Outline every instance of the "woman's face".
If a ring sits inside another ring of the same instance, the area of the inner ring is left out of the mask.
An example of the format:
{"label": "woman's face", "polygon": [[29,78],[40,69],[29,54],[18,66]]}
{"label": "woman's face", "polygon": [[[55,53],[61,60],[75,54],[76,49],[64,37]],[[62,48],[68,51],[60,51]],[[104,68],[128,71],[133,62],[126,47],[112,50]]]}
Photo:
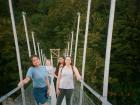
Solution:
{"label": "woman's face", "polygon": [[38,67],[40,65],[40,61],[38,57],[33,57],[32,60],[32,64],[36,67]]}
{"label": "woman's face", "polygon": [[71,63],[71,58],[70,57],[66,57],[65,61],[66,65],[70,65]]}
{"label": "woman's face", "polygon": [[59,61],[62,65],[64,63],[64,59],[61,57],[60,56]]}
{"label": "woman's face", "polygon": [[46,64],[47,66],[51,66],[51,61],[50,60],[46,60]]}

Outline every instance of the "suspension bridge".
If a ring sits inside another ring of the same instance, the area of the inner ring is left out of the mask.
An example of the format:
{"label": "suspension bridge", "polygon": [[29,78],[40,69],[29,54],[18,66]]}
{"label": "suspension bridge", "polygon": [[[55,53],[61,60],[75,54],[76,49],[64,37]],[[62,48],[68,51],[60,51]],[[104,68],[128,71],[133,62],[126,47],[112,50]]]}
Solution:
{"label": "suspension bridge", "polygon": [[[88,0],[87,11],[86,27],[85,32],[83,57],[82,68],[82,80],[79,80],[81,81],[75,83],[75,86],[74,93],[71,100],[72,105],[101,105],[99,104],[106,105],[113,105],[108,101],[107,97],[108,91],[108,83],[109,73],[110,55],[111,47],[112,35],[114,18],[115,10],[115,6],[116,0],[111,0],[110,11],[108,27],[107,43],[106,48],[105,68],[104,71],[103,91],[103,92],[104,93],[100,94],[93,89],[86,83],[84,81],[85,68],[86,54],[87,43],[88,33],[89,20],[90,14],[91,0]],[[12,90],[8,93],[1,97],[0,98],[0,103],[2,103],[4,105],[36,105],[36,103],[32,95],[32,84],[30,84],[27,88],[21,87],[16,87],[15,85],[16,88]],[[29,56],[30,58],[32,54],[37,54],[41,60],[41,65],[45,66],[45,58],[46,60],[45,54],[44,54],[42,49],[40,49],[40,43],[36,41],[34,36],[34,32],[32,32],[32,36],[34,52],[32,53],[31,54],[31,51],[28,34],[26,19],[26,14],[24,11],[23,14],[22,12],[24,24],[26,37],[27,45]],[[19,50],[17,34],[16,29],[14,16],[12,4],[12,0],[9,0],[9,8],[11,17],[13,33],[15,41],[16,52],[17,58],[18,66],[20,81],[23,79],[21,63],[20,54]],[[78,39],[79,32],[80,18],[80,14],[78,11],[77,16],[77,29],[75,42],[74,55],[74,67],[76,64],[77,51]],[[51,93],[48,99],[48,104],[51,105],[56,105],[57,97],[56,99],[56,94],[53,82],[53,75],[51,81]],[[70,56],[72,55],[73,47],[72,47],[74,42],[73,41],[74,39],[73,34],[74,34],[72,30],[71,35],[71,41],[68,41],[67,47],[64,52],[65,56],[69,55]],[[51,61],[53,64],[53,58],[58,58],[60,55],[60,50],[62,49],[50,49]],[[86,93],[83,88],[85,88],[90,91],[90,93],[94,95],[98,101],[99,102],[95,101],[95,103],[92,99],[94,98],[88,96]],[[21,89],[21,94],[13,100],[10,98],[9,97],[13,94],[14,94]],[[66,105],[65,100],[64,98],[62,105]]]}

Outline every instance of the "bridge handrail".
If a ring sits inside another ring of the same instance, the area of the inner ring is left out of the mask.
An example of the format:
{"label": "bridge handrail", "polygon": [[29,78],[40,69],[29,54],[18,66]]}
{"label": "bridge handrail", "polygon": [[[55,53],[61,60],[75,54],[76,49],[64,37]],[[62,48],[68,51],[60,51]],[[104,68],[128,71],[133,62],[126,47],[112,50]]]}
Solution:
{"label": "bridge handrail", "polygon": [[10,96],[20,89],[22,87],[16,87],[16,88],[12,90],[8,93],[1,97],[0,98],[0,104],[2,102]]}
{"label": "bridge handrail", "polygon": [[[105,100],[103,96],[102,96],[98,93],[95,91],[82,80],[79,81],[93,94],[100,100],[108,105],[113,105],[111,103]],[[2,102],[10,96],[20,89],[22,87],[17,87],[11,91],[3,96],[1,97],[0,98],[0,104]]]}
{"label": "bridge handrail", "polygon": [[89,91],[93,94],[100,100],[105,103],[107,104],[105,105],[112,105],[110,102],[106,101],[104,97],[95,91],[88,85],[82,80],[79,80]]}

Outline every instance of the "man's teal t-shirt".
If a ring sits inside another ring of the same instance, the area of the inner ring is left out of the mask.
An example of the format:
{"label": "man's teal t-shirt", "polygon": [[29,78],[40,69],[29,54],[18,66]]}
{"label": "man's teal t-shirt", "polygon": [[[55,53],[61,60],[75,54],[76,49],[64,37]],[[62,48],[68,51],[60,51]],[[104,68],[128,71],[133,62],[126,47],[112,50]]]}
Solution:
{"label": "man's teal t-shirt", "polygon": [[31,67],[29,68],[27,73],[26,76],[26,77],[30,77],[32,79],[33,83],[33,87],[38,88],[47,86],[46,81],[47,78],[48,80],[48,74],[45,66],[40,66],[38,67]]}

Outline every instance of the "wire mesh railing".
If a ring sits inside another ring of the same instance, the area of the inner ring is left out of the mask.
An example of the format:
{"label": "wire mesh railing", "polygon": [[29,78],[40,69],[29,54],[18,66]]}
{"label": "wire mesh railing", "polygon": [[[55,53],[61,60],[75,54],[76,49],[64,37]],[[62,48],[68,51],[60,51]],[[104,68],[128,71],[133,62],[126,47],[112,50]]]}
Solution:
{"label": "wire mesh railing", "polygon": [[20,89],[20,87],[17,87],[11,91],[3,96],[1,97],[0,98],[0,103],[7,99],[7,98]]}
{"label": "wire mesh railing", "polygon": [[[36,105],[33,95],[32,91],[33,92],[32,84],[28,86],[25,90],[25,95],[26,105]],[[20,94],[15,100],[15,105],[22,105],[22,96]]]}
{"label": "wire mesh railing", "polygon": [[81,79],[80,81],[88,91],[90,91],[91,96],[87,95],[87,93],[83,90],[81,90],[80,85],[79,83],[75,83],[75,87],[72,99],[72,105],[79,105],[80,98],[80,94],[82,94],[82,105],[102,105],[100,104],[105,103],[107,105],[112,105],[112,104],[104,99],[104,97],[99,94],[95,91],[83,81]]}
{"label": "wire mesh railing", "polygon": [[[85,82],[81,80],[80,82],[83,83],[84,87],[90,91],[92,96],[92,97],[88,95],[87,94],[86,92],[80,89],[80,85],[79,83],[75,83],[75,88],[73,94],[72,101],[72,105],[79,105],[80,97],[80,93],[82,93],[82,105],[101,105],[104,100],[104,98],[88,86]],[[15,99],[9,98],[8,97],[20,89],[20,87],[18,87],[16,88],[4,96],[0,98],[0,102],[3,102],[3,105],[22,105],[22,98],[21,94],[17,97]],[[33,96],[33,88],[32,84],[28,86],[25,90],[26,105],[36,105],[36,103]],[[56,96],[54,99],[54,95],[55,97],[56,95],[53,82],[51,82],[52,87],[51,85],[51,87],[53,91],[51,93],[51,97],[49,97],[48,101],[48,105],[55,105],[56,103]],[[111,105],[107,100],[106,103],[105,101],[106,105]],[[7,99],[9,101],[3,101]],[[55,100],[55,104],[54,102]]]}
{"label": "wire mesh railing", "polygon": [[93,101],[92,99],[91,101],[91,99],[85,92],[80,89],[80,85],[78,84],[76,84],[73,94],[72,99],[72,105],[79,105],[80,99],[80,92],[82,92],[83,100],[82,101],[82,105],[96,105]]}

